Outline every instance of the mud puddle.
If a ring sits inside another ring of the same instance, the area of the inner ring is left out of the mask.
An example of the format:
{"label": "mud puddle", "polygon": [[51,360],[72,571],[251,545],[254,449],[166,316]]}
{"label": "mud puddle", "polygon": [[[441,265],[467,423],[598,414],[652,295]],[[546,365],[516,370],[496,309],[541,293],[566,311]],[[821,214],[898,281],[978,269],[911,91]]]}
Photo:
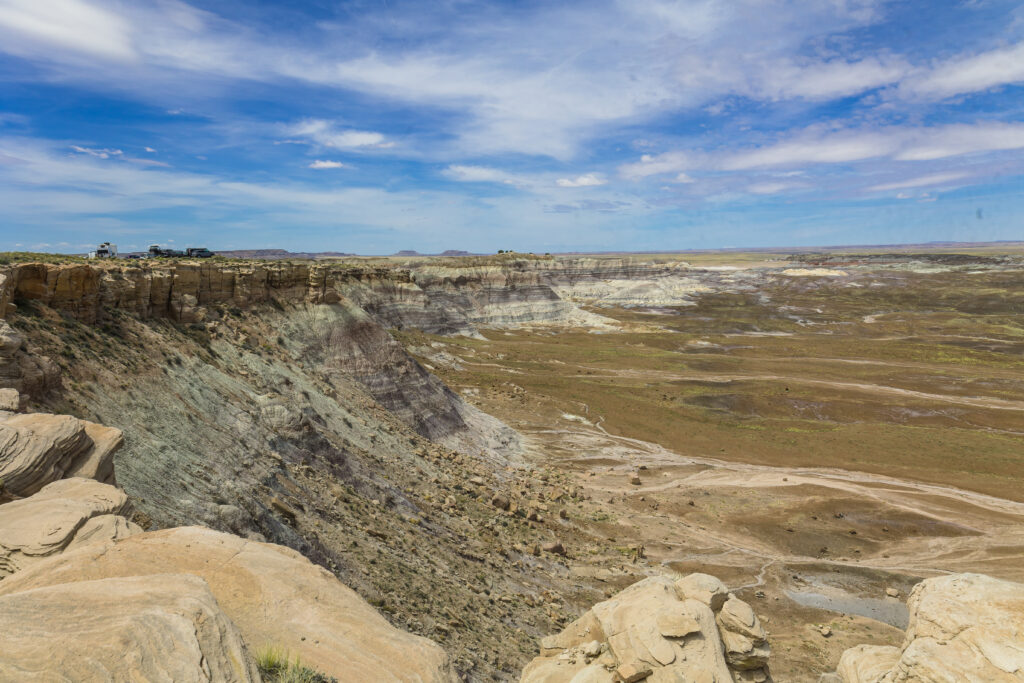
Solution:
{"label": "mud puddle", "polygon": [[834,588],[824,588],[820,591],[783,591],[791,600],[805,607],[827,610],[845,614],[862,616],[879,621],[903,630],[907,628],[909,617],[907,606],[899,600],[894,598],[881,599],[860,597]]}

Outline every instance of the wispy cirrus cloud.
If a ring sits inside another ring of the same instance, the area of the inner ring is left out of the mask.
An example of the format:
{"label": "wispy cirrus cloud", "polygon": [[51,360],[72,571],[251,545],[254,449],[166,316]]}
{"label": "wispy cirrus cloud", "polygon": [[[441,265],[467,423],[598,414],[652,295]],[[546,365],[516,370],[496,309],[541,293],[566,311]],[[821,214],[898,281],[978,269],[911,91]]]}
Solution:
{"label": "wispy cirrus cloud", "polygon": [[522,188],[528,188],[536,184],[534,179],[521,174],[512,173],[496,168],[482,166],[454,164],[448,167],[443,171],[443,175],[458,182],[479,183],[497,183]]}
{"label": "wispy cirrus cloud", "polygon": [[899,84],[898,94],[904,97],[930,99],[941,99],[969,93],[974,93],[1009,84],[1024,83],[1024,41],[1015,44],[974,54],[959,55],[920,70]]}
{"label": "wispy cirrus cloud", "polygon": [[958,182],[970,177],[970,174],[965,172],[948,172],[927,175],[894,182],[880,184],[869,187],[867,191],[888,191],[892,190],[925,187],[934,187]]}
{"label": "wispy cirrus cloud", "polygon": [[123,151],[119,149],[108,149],[110,148],[101,149],[89,148],[76,145],[72,145],[71,149],[76,152],[92,156],[103,159],[107,159],[111,157],[116,157],[123,156]]}
{"label": "wispy cirrus cloud", "polygon": [[[967,185],[989,185],[1024,173],[1018,151],[1024,148],[1019,95],[1024,73],[1019,27],[992,5],[972,17],[989,17],[977,25],[957,20],[975,9],[954,3],[931,5],[876,0],[602,0],[555,3],[425,3],[402,0],[362,7],[322,3],[190,3],[183,0],[0,0],[0,65],[16,96],[4,99],[3,130],[34,131],[50,161],[34,161],[0,150],[0,169],[30,193],[41,225],[54,213],[44,194],[64,192],[63,181],[90,189],[75,199],[81,207],[126,206],[122,193],[134,181],[152,211],[167,207],[148,181],[159,176],[178,206],[242,207],[239,197],[259,195],[251,206],[286,215],[288,201],[336,208],[329,191],[367,198],[369,188],[389,188],[374,201],[396,197],[410,215],[419,209],[408,198],[420,191],[489,225],[488,213],[570,229],[581,215],[599,221],[614,213],[669,230],[680,207],[715,211],[757,205],[859,199],[878,201],[881,193],[927,187],[930,200]],[[959,30],[939,40],[920,40],[907,23],[924,10]],[[84,105],[63,111],[32,111],[64,87]],[[359,173],[326,173],[345,166],[349,156],[359,158]],[[340,214],[326,209],[309,217],[320,226]],[[207,184],[209,196],[181,189],[190,183]],[[304,216],[312,209],[296,203],[293,214]],[[442,211],[431,204],[430,217],[442,221]],[[409,225],[409,214],[387,214]],[[69,174],[89,164],[93,173]],[[125,183],[96,184],[116,176]]]}
{"label": "wispy cirrus cloud", "polygon": [[979,122],[974,124],[954,124],[935,126],[893,126],[875,129],[863,128],[830,130],[814,127],[758,147],[718,152],[699,150],[671,151],[656,155],[643,155],[640,160],[620,166],[619,171],[624,178],[630,179],[702,169],[717,171],[743,171],[759,169],[853,163],[882,158],[900,161],[926,161],[986,152],[1024,149],[1024,123]]}

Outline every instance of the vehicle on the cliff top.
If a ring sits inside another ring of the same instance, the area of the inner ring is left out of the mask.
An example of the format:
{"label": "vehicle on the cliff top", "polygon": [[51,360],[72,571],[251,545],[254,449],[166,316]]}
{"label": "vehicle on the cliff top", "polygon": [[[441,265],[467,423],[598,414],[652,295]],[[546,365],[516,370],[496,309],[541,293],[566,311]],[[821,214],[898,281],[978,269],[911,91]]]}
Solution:
{"label": "vehicle on the cliff top", "polygon": [[99,245],[95,251],[90,251],[87,257],[91,259],[104,258],[117,258],[117,245],[109,242],[104,242]]}
{"label": "vehicle on the cliff top", "polygon": [[177,257],[200,258],[210,258],[216,254],[205,247],[187,247],[184,251],[160,247],[159,245],[154,244],[149,247],[148,254],[148,258],[170,258]]}

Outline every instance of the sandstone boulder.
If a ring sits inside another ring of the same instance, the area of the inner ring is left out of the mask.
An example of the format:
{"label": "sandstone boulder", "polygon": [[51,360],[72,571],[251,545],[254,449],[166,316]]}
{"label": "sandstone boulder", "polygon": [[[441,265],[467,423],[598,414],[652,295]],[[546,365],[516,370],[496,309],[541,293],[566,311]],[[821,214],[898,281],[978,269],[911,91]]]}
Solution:
{"label": "sandstone boulder", "polygon": [[765,632],[756,615],[748,604],[734,596],[730,595],[718,613],[716,619],[725,648],[727,661],[731,667],[741,670],[754,670],[767,666],[770,652],[767,644]]}
{"label": "sandstone boulder", "polygon": [[51,482],[67,477],[83,476],[114,484],[113,455],[124,441],[120,430],[91,423],[66,415],[0,413],[0,480],[4,484],[0,495],[9,498],[30,496]]}
{"label": "sandstone boulder", "polygon": [[977,574],[955,574],[925,580],[914,588],[908,601],[910,619],[905,640],[901,648],[861,646],[847,650],[842,656],[837,674],[847,683],[894,683],[902,681],[961,681],[1024,682],[1024,585]]}
{"label": "sandstone boulder", "polygon": [[[721,600],[710,600],[723,586],[713,577],[698,575],[681,580],[685,589],[699,587],[702,600],[691,598],[667,577],[652,577],[638,582],[606,601],[598,604],[558,634],[541,640],[541,654],[523,670],[522,683],[611,683],[615,681],[648,681],[652,683],[666,683],[678,681],[698,681],[710,683],[732,683],[735,677],[763,681],[769,679],[766,667],[767,645],[764,640],[764,632],[749,606],[725,592]],[[736,647],[735,652],[745,653],[745,658],[737,660],[744,670],[730,670],[723,639],[743,637],[750,647]],[[721,608],[717,621],[711,602]]]}
{"label": "sandstone boulder", "polygon": [[31,497],[0,505],[0,579],[30,566],[73,545],[115,540],[142,531],[139,527],[118,516],[127,504],[127,497],[118,488],[89,479],[75,478],[51,483]]}
{"label": "sandstone boulder", "polygon": [[0,681],[171,681],[185,683],[219,681],[260,681],[237,629],[223,613],[205,582],[196,576],[156,574],[147,576],[84,581],[48,586],[0,597]]}
{"label": "sandstone boulder", "polygon": [[681,598],[697,600],[707,605],[714,611],[720,610],[729,596],[729,592],[725,585],[717,578],[708,574],[694,573],[680,579],[676,582],[675,587]]}
{"label": "sandstone boulder", "polygon": [[281,546],[255,542],[203,528],[185,527],[135,535],[117,542],[72,549],[0,582],[0,596],[70,582],[170,573],[195,575],[205,579],[225,614],[237,625],[246,644],[253,650],[268,645],[284,649],[310,667],[341,680],[364,681],[378,680],[427,682],[456,680],[445,652],[432,641],[396,629],[360,597],[324,569],[313,564],[297,552]]}

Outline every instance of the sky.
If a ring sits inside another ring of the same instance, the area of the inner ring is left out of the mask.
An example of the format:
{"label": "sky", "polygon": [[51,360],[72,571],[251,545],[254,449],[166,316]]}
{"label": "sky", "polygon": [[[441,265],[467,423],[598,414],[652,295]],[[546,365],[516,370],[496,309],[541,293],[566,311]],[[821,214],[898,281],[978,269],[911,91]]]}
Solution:
{"label": "sky", "polygon": [[399,250],[633,251],[1024,239],[1024,5],[1016,1],[750,0],[484,1],[328,0],[0,0],[0,250],[83,252],[108,239],[124,250],[145,250],[149,244],[385,254]]}

